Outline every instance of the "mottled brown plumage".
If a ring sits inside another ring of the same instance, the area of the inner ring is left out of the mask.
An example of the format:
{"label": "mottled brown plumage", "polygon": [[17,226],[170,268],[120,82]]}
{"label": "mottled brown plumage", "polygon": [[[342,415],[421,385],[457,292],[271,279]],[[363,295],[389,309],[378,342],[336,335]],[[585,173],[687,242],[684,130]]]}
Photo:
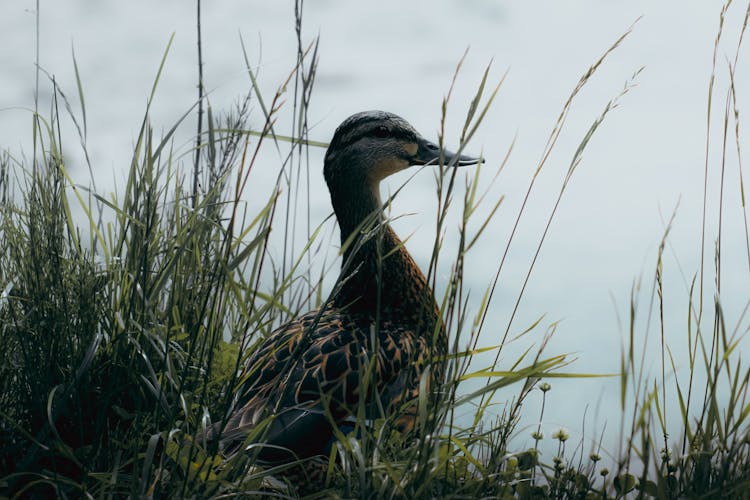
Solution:
{"label": "mottled brown plumage", "polygon": [[[378,183],[385,177],[415,164],[438,163],[441,152],[436,145],[424,139],[403,119],[387,112],[364,112],[351,116],[337,128],[325,158],[324,173],[339,226],[344,253],[341,275],[326,305],[278,328],[260,344],[247,361],[234,412],[230,414],[223,429],[218,424],[209,437],[218,437],[223,450],[236,450],[247,443],[246,436],[260,425],[265,425],[259,458],[262,462],[277,463],[324,453],[333,437],[333,426],[341,424],[363,405],[368,418],[389,417],[400,411],[396,424],[402,432],[413,428],[416,414],[415,401],[419,394],[419,383],[426,366],[447,352],[447,342],[433,294],[424,276],[398,237],[384,219]],[[444,164],[472,164],[478,160],[442,151]],[[359,384],[371,369],[373,389],[363,394]],[[439,380],[441,370],[435,369],[431,380]]]}

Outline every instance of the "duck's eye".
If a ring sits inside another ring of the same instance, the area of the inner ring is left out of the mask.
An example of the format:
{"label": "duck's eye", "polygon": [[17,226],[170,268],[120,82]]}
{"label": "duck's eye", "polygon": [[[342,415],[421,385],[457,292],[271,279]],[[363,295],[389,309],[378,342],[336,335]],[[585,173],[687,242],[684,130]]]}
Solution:
{"label": "duck's eye", "polygon": [[390,136],[390,131],[387,127],[383,126],[379,126],[372,131],[373,135],[378,138],[386,138]]}

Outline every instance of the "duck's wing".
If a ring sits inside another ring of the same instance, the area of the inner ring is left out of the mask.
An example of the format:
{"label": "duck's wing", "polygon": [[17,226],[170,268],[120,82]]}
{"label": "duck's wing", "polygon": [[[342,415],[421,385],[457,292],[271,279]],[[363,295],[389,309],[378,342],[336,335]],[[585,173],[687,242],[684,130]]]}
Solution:
{"label": "duck's wing", "polygon": [[[371,373],[375,391],[384,400],[377,406],[389,411],[396,402],[409,400],[418,389],[418,378],[426,349],[423,339],[409,330],[387,329],[383,324],[379,333],[346,315],[331,311],[322,313],[315,311],[279,328],[267,338],[248,361],[238,409],[229,419],[221,437],[222,445],[240,444],[257,425],[266,422],[263,441],[274,447],[288,448],[300,457],[319,454],[332,437],[332,422],[339,422],[356,412],[360,399],[361,381]],[[263,460],[275,461],[273,447],[260,453]],[[366,394],[365,401],[370,407],[373,399]],[[378,348],[374,349],[373,340],[378,339]]]}

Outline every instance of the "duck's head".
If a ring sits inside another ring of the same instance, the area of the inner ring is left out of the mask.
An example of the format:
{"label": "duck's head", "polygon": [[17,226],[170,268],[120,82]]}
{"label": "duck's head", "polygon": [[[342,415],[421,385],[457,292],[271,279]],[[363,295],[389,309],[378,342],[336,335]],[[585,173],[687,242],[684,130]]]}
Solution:
{"label": "duck's head", "polygon": [[[441,151],[437,145],[421,136],[406,120],[392,113],[381,111],[365,111],[350,116],[336,130],[325,157],[324,172],[326,181],[331,191],[366,186],[370,189],[376,189],[379,182],[390,175],[414,165],[439,164]],[[481,160],[467,156],[458,155],[443,149],[442,154],[444,164],[455,166],[475,164]]]}

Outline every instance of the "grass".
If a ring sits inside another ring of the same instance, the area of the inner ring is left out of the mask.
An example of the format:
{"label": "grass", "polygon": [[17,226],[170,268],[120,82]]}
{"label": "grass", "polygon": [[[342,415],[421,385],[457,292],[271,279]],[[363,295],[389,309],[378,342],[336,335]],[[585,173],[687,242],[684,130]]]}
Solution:
{"label": "grass", "polygon": [[[664,274],[668,271],[669,221],[649,280],[633,289],[624,328],[629,339],[620,361],[622,419],[620,451],[571,442],[566,430],[545,438],[540,427],[531,430],[535,446],[518,450],[514,442],[528,397],[542,398],[541,422],[551,378],[594,376],[569,371],[569,356],[544,354],[546,340],[558,326],[552,323],[539,347],[532,344],[516,360],[499,362],[514,322],[515,308],[497,345],[486,347],[485,320],[516,229],[500,254],[497,271],[480,299],[471,298],[462,277],[473,248],[502,206],[503,199],[489,200],[477,169],[466,178],[445,167],[436,171],[435,240],[426,275],[436,289],[438,275],[447,274],[445,293],[437,298],[451,343],[441,391],[418,400],[419,430],[407,439],[396,434],[389,416],[366,426],[361,418],[353,435],[343,436],[324,466],[324,492],[285,482],[296,463],[265,470],[254,464],[252,451],[225,458],[192,438],[226,416],[241,380],[241,366],[256,344],[278,325],[323,303],[326,273],[337,273],[338,260],[326,253],[325,226],[309,219],[309,163],[306,149],[320,146],[307,138],[307,113],[317,66],[317,45],[302,45],[302,4],[297,2],[298,55],[288,78],[269,100],[259,92],[250,60],[246,57],[250,91],[227,116],[217,117],[199,84],[199,99],[161,138],[155,138],[148,114],[170,48],[166,48],[140,125],[124,190],[115,196],[72,183],[64,155],[61,129],[66,115],[83,139],[86,129],[84,93],[78,77],[79,115],[53,79],[54,105],[48,117],[34,111],[33,157],[19,161],[8,152],[0,158],[0,411],[0,487],[7,497],[150,496],[201,497],[213,495],[326,496],[381,498],[470,497],[740,497],[750,490],[750,448],[747,395],[750,372],[741,359],[747,311],[730,323],[721,306],[723,174],[718,209],[714,304],[704,307],[708,269],[701,264],[686,293],[688,361],[674,359],[664,336]],[[555,123],[514,224],[519,228],[539,172],[544,168],[576,98],[630,32],[625,33],[581,76]],[[638,71],[588,128],[571,160],[537,248],[537,255],[589,142],[637,79]],[[254,188],[253,170],[264,146],[282,151],[277,180],[261,209],[249,212],[243,198]],[[731,83],[724,111],[722,174],[734,140],[740,170],[742,153],[734,72],[741,46],[727,65]],[[501,85],[491,86],[485,71],[457,142],[461,151],[480,125]],[[659,327],[661,371],[654,378],[646,375],[644,337],[653,325]],[[174,148],[174,133],[199,115],[195,145],[185,152]],[[449,217],[458,217],[460,236],[454,249],[443,243]],[[291,114],[295,128],[284,138],[273,126],[283,112]],[[705,192],[709,194],[709,149],[717,135],[708,119]],[[270,254],[271,229],[284,235],[282,256]],[[706,112],[713,117],[716,73],[720,70],[715,59]],[[555,442],[556,454],[549,460],[539,451],[542,440]],[[682,427],[675,432],[666,413],[679,408]],[[494,364],[477,369],[479,354],[494,354]],[[516,299],[517,308],[534,268],[535,256]],[[710,217],[704,216],[701,242],[706,249]],[[723,32],[729,1],[722,10],[717,48]],[[688,363],[688,379],[678,375],[677,365]],[[466,389],[468,381],[487,380],[476,390]],[[525,333],[542,329],[541,319],[525,328]],[[503,404],[500,416],[492,416],[499,397]],[[454,79],[442,107],[446,116]],[[513,146],[496,170],[500,176]],[[83,209],[84,221],[72,217],[76,209]],[[263,114],[250,116],[251,102]],[[296,241],[302,227],[307,241]]]}

